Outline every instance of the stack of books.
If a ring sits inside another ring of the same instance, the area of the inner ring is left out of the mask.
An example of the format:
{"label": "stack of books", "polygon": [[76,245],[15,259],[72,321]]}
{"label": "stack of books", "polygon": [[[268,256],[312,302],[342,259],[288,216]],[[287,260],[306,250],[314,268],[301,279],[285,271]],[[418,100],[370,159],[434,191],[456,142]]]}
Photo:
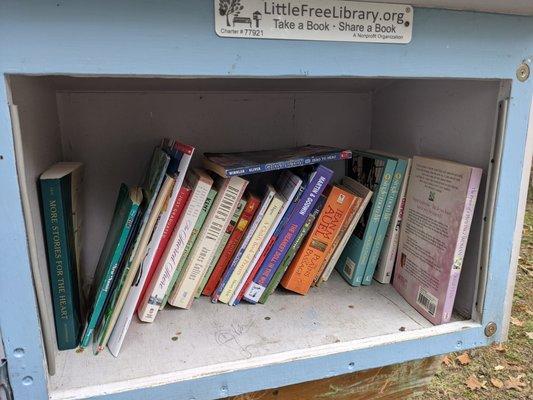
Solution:
{"label": "stack of books", "polygon": [[[81,311],[78,278],[79,254],[76,250],[79,242],[77,213],[81,164],[61,162],[41,176],[46,234],[59,348],[87,348],[92,341],[96,354],[108,347],[113,355],[118,356],[133,317],[149,324],[166,305],[189,310],[199,296],[208,296],[213,303],[223,303],[233,306],[242,301],[265,304],[278,286],[302,295],[327,281],[335,268],[352,286],[371,284],[373,276],[381,283],[390,282],[398,248],[403,252],[400,231],[411,159],[374,151],[354,151],[346,150],[324,146],[306,146],[280,150],[239,153],[205,153],[203,169],[189,167],[194,151],[192,146],[166,139],[155,149],[143,183],[137,187],[121,185],[107,236],[98,262],[85,317]],[[346,175],[335,184],[332,171],[321,163],[340,160],[346,162]]]}

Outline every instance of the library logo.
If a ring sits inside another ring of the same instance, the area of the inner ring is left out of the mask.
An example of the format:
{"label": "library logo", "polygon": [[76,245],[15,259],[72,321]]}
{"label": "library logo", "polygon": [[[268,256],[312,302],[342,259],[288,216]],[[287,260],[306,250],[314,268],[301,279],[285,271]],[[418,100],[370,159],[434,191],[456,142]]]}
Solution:
{"label": "library logo", "polygon": [[246,25],[250,28],[254,27],[259,28],[262,17],[262,13],[259,11],[252,12],[251,16],[246,16],[241,14],[244,8],[245,7],[241,4],[241,0],[219,0],[219,14],[226,17],[226,27],[235,27],[239,25]]}

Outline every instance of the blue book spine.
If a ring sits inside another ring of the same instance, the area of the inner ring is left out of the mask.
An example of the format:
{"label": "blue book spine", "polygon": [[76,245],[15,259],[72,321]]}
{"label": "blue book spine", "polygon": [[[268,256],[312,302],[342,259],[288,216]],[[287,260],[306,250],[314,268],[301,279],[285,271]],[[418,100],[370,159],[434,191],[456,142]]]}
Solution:
{"label": "blue book spine", "polygon": [[371,206],[370,216],[364,231],[362,238],[354,234],[350,238],[337,263],[336,268],[341,275],[350,285],[355,286],[361,285],[374,240],[381,218],[385,203],[397,162],[390,159],[386,161],[380,184]]}
{"label": "blue book spine", "polygon": [[396,167],[385,203],[381,219],[376,234],[370,255],[367,264],[362,282],[363,285],[370,285],[375,271],[385,236],[387,232],[393,210],[394,210],[400,189],[404,178],[407,165],[407,161],[402,159],[398,159]]}
{"label": "blue book spine", "polygon": [[244,297],[245,300],[252,303],[257,303],[268,285],[272,279],[276,271],[299,232],[333,175],[333,171],[321,165],[319,165],[301,197],[288,221],[258,271],[252,282],[246,291]]}
{"label": "blue book spine", "polygon": [[313,156],[309,156],[288,160],[256,165],[242,167],[228,168],[226,170],[226,174],[228,177],[252,174],[277,170],[295,168],[325,162],[343,160],[347,158],[346,154],[342,152],[337,152],[333,153]]}

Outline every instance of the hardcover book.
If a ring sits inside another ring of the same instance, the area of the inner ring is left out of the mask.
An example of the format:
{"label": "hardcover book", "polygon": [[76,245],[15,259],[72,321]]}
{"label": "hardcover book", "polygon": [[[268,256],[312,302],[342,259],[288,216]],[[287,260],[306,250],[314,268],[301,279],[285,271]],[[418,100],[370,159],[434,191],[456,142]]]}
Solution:
{"label": "hardcover book", "polygon": [[47,254],[55,325],[58,349],[62,350],[73,349],[78,345],[82,327],[81,290],[79,269],[80,257],[79,251],[80,241],[79,235],[81,219],[79,217],[79,201],[83,168],[81,163],[68,163],[64,162],[55,164],[40,176],[40,182],[44,229],[44,235],[47,247]]}
{"label": "hardcover book", "polygon": [[188,175],[187,185],[193,187],[193,194],[172,235],[172,238],[163,255],[146,292],[138,311],[138,316],[141,321],[146,322],[153,322],[156,316],[175,270],[190,236],[213,182],[211,178],[204,171],[196,170]]}
{"label": "hardcover book", "polygon": [[160,311],[164,308],[168,301],[170,295],[173,290],[175,285],[183,276],[184,270],[184,266],[188,264],[190,253],[195,243],[199,233],[212,206],[217,195],[217,191],[215,188],[211,187],[206,198],[196,222],[191,233],[190,237],[180,258],[177,266],[161,304]]}
{"label": "hardcover book", "polygon": [[411,158],[396,156],[398,158],[403,158],[407,164],[405,174],[391,218],[391,222],[387,231],[374,275],[374,279],[379,282],[387,285],[391,280],[397,252],[401,223],[405,202],[405,198],[411,165]]}
{"label": "hardcover book", "polygon": [[239,249],[235,253],[230,263],[218,284],[211,298],[212,302],[217,302],[221,293],[222,293],[245,251],[255,232],[266,212],[270,204],[276,193],[274,188],[270,185],[267,185],[264,192],[261,203],[257,212],[256,213],[252,222],[248,227],[245,235],[239,245]]}
{"label": "hardcover book", "polygon": [[342,237],[328,261],[327,264],[322,274],[318,280],[317,285],[328,280],[343,251],[356,227],[368,204],[373,194],[368,188],[353,179],[346,176],[342,180],[342,187],[361,199],[361,203],[355,214],[352,218],[346,230],[342,233]]}
{"label": "hardcover book", "polygon": [[279,284],[287,269],[296,255],[297,252],[321,211],[326,199],[326,197],[322,195],[316,203],[314,208],[307,218],[304,224],[298,233],[296,238],[289,249],[279,267],[276,271],[272,279],[259,299],[259,303],[264,304],[266,303],[269,297],[275,290]]}
{"label": "hardcover book", "polygon": [[400,158],[394,158],[387,156],[387,158],[396,160],[397,162],[388,193],[386,198],[382,215],[376,234],[364,274],[362,282],[362,285],[370,285],[374,274],[383,245],[386,234],[391,221],[391,217],[398,199],[398,195],[404,179],[407,166],[407,160]]}
{"label": "hardcover book", "polygon": [[323,263],[328,253],[332,248],[341,229],[345,222],[358,204],[358,198],[349,192],[337,186],[333,186],[329,188],[326,202],[321,212],[305,242],[300,248],[296,256],[290,265],[281,282],[281,284],[284,288],[300,294],[306,294],[311,286]]}
{"label": "hardcover book", "polygon": [[123,184],[121,186],[110,226],[96,269],[90,297],[91,304],[86,321],[84,331],[79,347],[82,349],[86,348],[89,344],[95,329],[101,318],[109,293],[110,288],[117,272],[117,269],[122,258],[131,230],[142,200],[142,192],[140,188],[135,188],[129,189]]}
{"label": "hardcover book", "polygon": [[275,273],[296,237],[333,175],[334,172],[320,164],[311,177],[307,186],[298,203],[279,237],[277,239],[262,265],[259,269],[254,279],[247,289],[244,298],[247,302],[257,303],[266,288],[272,279]]}
{"label": "hardcover book", "polygon": [[212,296],[220,280],[237,249],[240,242],[260,205],[260,199],[252,194],[248,194],[245,207],[224,249],[221,254],[213,271],[204,289],[202,294],[206,296]]}
{"label": "hardcover book", "polygon": [[289,208],[292,212],[293,201],[299,192],[303,182],[302,179],[295,174],[287,170],[282,172],[276,181],[275,188],[283,201],[283,205],[267,234],[259,249],[256,253],[228,304],[233,305],[238,304],[244,295],[245,289],[252,281],[260,266],[273,245],[282,228],[290,215]]}
{"label": "hardcover book", "polygon": [[396,160],[388,159],[363,152],[357,151],[351,162],[347,162],[348,166],[347,175],[351,177],[366,187],[374,193],[369,205],[367,206],[337,263],[336,268],[341,275],[350,285],[355,286],[361,285],[366,267],[385,204],[386,199],[397,163]]}
{"label": "hardcover book", "polygon": [[202,228],[198,236],[198,238],[191,252],[191,258],[187,266],[182,279],[178,281],[169,299],[169,303],[173,306],[188,309],[191,307],[196,289],[200,282],[227,227],[231,219],[248,183],[249,182],[237,176],[218,180],[219,192]]}
{"label": "hardcover book", "polygon": [[330,161],[350,159],[352,155],[352,151],[333,147],[316,145],[308,145],[297,147],[273,150],[230,153],[204,153],[205,158],[204,161],[205,167],[224,177],[244,175],[276,170],[285,169]]}
{"label": "hardcover book", "polygon": [[200,297],[220,257],[231,235],[234,230],[237,223],[246,205],[246,199],[241,199],[231,219],[219,245],[218,246],[212,259],[208,269],[202,279],[201,283],[196,290],[195,297],[198,298]]}
{"label": "hardcover book", "polygon": [[414,157],[408,186],[393,284],[396,289],[410,304],[433,324],[441,324],[450,320],[474,211],[482,173],[481,169],[448,161],[419,157]]}

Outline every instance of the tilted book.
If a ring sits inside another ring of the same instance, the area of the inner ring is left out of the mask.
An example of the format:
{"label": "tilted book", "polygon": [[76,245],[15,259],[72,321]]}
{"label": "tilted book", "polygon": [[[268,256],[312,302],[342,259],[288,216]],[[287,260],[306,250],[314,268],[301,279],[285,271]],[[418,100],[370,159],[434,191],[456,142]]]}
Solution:
{"label": "tilted book", "polygon": [[300,248],[296,256],[290,265],[280,284],[286,289],[301,294],[306,294],[313,283],[328,253],[332,248],[345,222],[358,204],[358,198],[349,192],[337,186],[331,186],[327,195],[327,200],[309,235],[304,243]]}
{"label": "tilted book", "polygon": [[296,238],[289,249],[279,267],[276,271],[272,279],[259,299],[259,303],[264,304],[266,303],[269,297],[275,290],[279,284],[287,269],[293,260],[301,245],[309,232],[315,221],[321,211],[326,199],[325,196],[322,195],[307,218],[304,224],[298,233]]}
{"label": "tilted book", "polygon": [[305,146],[272,150],[255,151],[231,153],[205,153],[204,166],[223,177],[245,175],[276,170],[293,168],[302,166],[330,161],[349,159],[352,155],[350,150],[318,145],[307,145]]}
{"label": "tilted book", "polygon": [[379,257],[374,277],[375,280],[381,283],[386,284],[390,283],[396,258],[401,224],[405,202],[405,198],[411,165],[411,158],[396,156],[398,158],[402,158],[407,162],[407,166],[404,177],[398,196],[394,210],[392,214],[390,224],[384,239],[382,250]]}
{"label": "tilted book", "polygon": [[196,291],[195,295],[196,299],[200,297],[221,255],[224,249],[228,242],[231,235],[234,230],[237,223],[246,205],[246,199],[241,199],[228,225],[218,246],[212,259],[208,269],[204,275],[201,282]]}
{"label": "tilted book", "polygon": [[[391,217],[398,199],[398,195],[404,179],[407,166],[407,161],[399,158],[394,158],[397,162],[388,193],[386,198],[382,215],[376,234],[364,274],[362,285],[370,285],[378,262],[379,256],[382,250],[383,243],[391,220]],[[387,157],[390,159],[393,157]]]}
{"label": "tilted book", "polygon": [[68,163],[64,162],[55,164],[40,176],[40,183],[45,239],[47,247],[47,254],[57,342],[59,350],[73,349],[78,345],[82,326],[81,295],[79,268],[79,226],[80,222],[78,205],[83,168],[81,163]]}
{"label": "tilted book", "polygon": [[270,185],[267,185],[259,208],[255,214],[253,221],[249,225],[243,238],[229,265],[226,269],[214,292],[211,297],[212,302],[217,302],[221,294],[224,289],[238,264],[254,234],[259,225],[276,193],[274,188]]}
{"label": "tilted book", "polygon": [[433,324],[441,324],[450,320],[474,211],[482,173],[481,169],[452,162],[415,156],[412,161],[412,167],[407,192],[393,283],[394,287],[405,299],[410,304]]}
{"label": "tilted book", "polygon": [[252,194],[248,194],[245,207],[235,227],[214,268],[202,293],[204,296],[212,296],[213,293],[232,258],[240,242],[260,205],[260,199]]}
{"label": "tilted book", "polygon": [[361,199],[361,203],[346,230],[342,233],[342,237],[328,261],[326,266],[322,274],[318,280],[317,285],[328,280],[344,249],[348,242],[366,208],[368,205],[373,194],[368,188],[351,178],[345,176],[342,180],[342,187],[349,191]]}
{"label": "tilted book", "polygon": [[355,286],[361,285],[366,267],[385,204],[397,161],[357,151],[349,164],[347,175],[351,177],[371,190],[374,194],[369,204],[366,208],[337,263],[336,268],[341,275],[350,285]]}
{"label": "tilted book", "polygon": [[217,195],[217,191],[215,188],[211,187],[204,202],[197,220],[192,230],[190,237],[180,258],[175,271],[171,279],[167,290],[161,303],[160,310],[164,308],[168,301],[168,299],[172,292],[176,283],[182,278],[184,271],[184,266],[187,265],[191,251],[195,243],[199,233],[212,206]]}
{"label": "tilted book", "polygon": [[193,188],[193,194],[174,231],[171,239],[149,285],[146,293],[138,310],[138,316],[141,321],[146,322],[153,322],[161,305],[164,296],[170,283],[170,280],[174,273],[188,241],[213,182],[210,176],[200,170],[194,170],[188,175],[187,184]]}
{"label": "tilted book", "polygon": [[247,302],[257,303],[259,299],[270,282],[301,228],[323,192],[333,175],[334,172],[320,164],[311,177],[307,186],[292,214],[280,235],[273,246],[252,282],[247,289],[244,298]]}
{"label": "tilted book", "polygon": [[80,348],[83,349],[89,345],[95,329],[101,318],[109,293],[110,288],[117,272],[117,269],[122,258],[136,216],[143,198],[141,188],[136,188],[128,189],[126,185],[121,186],[112,219],[96,269],[90,297],[90,307],[86,321],[83,335],[80,344]]}
{"label": "tilted book", "polygon": [[220,179],[218,183],[219,192],[194,245],[189,263],[181,280],[177,282],[175,287],[169,299],[169,303],[173,306],[188,309],[191,307],[196,289],[200,282],[210,262],[226,228],[241,198],[248,183],[248,181],[238,177],[230,177],[232,178]]}
{"label": "tilted book", "polygon": [[262,243],[266,240],[266,236],[284,204],[284,200],[277,192],[270,203],[268,208],[256,229],[253,233],[252,237],[238,263],[236,267],[233,271],[220,295],[218,300],[223,303],[229,303],[234,293],[238,294],[240,282],[246,279],[246,273],[253,259],[258,252]]}
{"label": "tilted book", "polygon": [[238,304],[244,295],[245,289],[252,281],[260,266],[273,245],[282,228],[288,219],[288,214],[294,199],[299,192],[303,182],[301,178],[289,171],[283,171],[279,176],[275,184],[275,189],[283,201],[283,205],[281,209],[266,235],[259,249],[256,253],[228,304],[233,305]]}

